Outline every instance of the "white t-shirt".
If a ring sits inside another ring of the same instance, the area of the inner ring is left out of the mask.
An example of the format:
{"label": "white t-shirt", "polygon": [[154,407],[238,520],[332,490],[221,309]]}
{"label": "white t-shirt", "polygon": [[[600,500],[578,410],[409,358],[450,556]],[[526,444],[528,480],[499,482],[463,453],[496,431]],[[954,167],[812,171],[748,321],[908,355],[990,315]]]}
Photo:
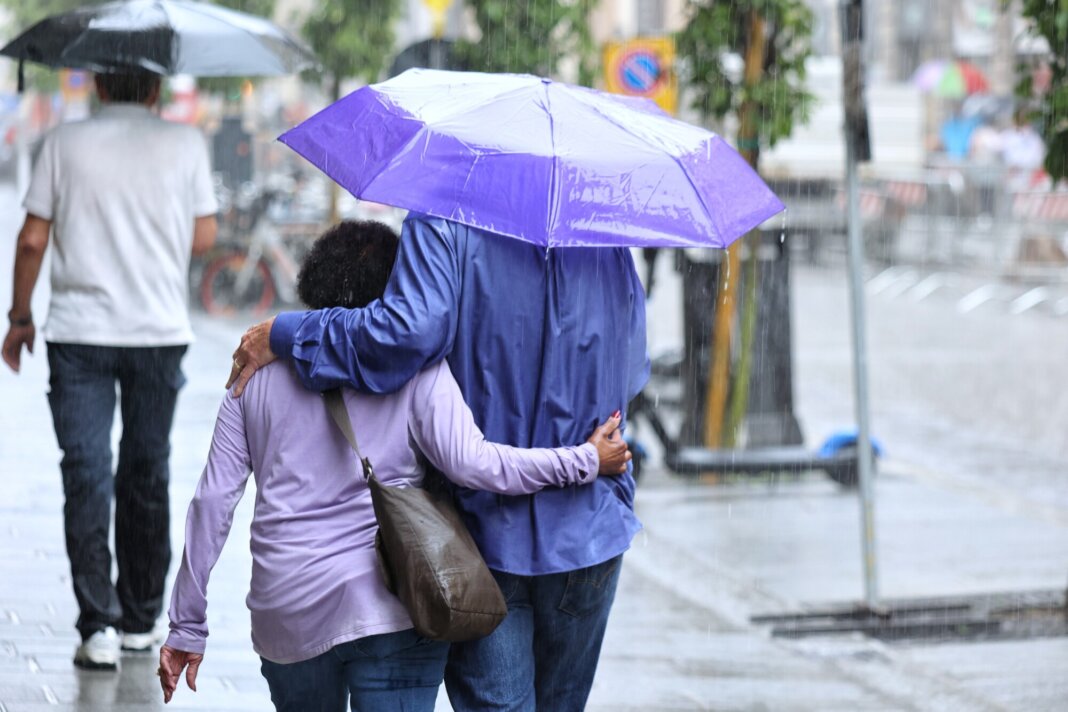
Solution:
{"label": "white t-shirt", "polygon": [[108,104],[89,120],[61,125],[45,136],[24,203],[27,212],[52,221],[51,304],[42,335],[51,342],[120,346],[157,346],[187,344],[194,340],[187,311],[188,277],[195,217],[213,215],[217,210],[205,140],[196,128],[163,121],[141,104]]}

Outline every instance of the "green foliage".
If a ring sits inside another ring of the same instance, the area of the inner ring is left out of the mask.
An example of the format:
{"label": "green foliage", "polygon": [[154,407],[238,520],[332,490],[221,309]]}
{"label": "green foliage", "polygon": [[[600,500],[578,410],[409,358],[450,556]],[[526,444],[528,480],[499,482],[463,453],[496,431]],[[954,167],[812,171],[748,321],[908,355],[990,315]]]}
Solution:
{"label": "green foliage", "polygon": [[473,11],[482,35],[479,42],[459,42],[456,47],[457,56],[473,71],[527,73],[548,77],[557,76],[562,58],[572,56],[578,59],[579,83],[589,86],[593,83],[599,68],[598,54],[590,32],[588,17],[595,0],[465,0]]}
{"label": "green foliage", "polygon": [[257,16],[267,18],[271,18],[274,12],[276,0],[199,0],[199,1],[211,3]]}
{"label": "green foliage", "polygon": [[334,100],[338,98],[340,82],[347,77],[358,77],[368,82],[379,80],[386,61],[394,49],[393,25],[401,9],[399,0],[330,0],[320,4],[304,23],[303,34],[320,61],[323,71],[330,79]]}
{"label": "green foliage", "polygon": [[[0,0],[0,6],[5,7],[12,13],[19,31],[48,16],[68,11],[80,7],[100,4],[109,0]],[[217,0],[216,4],[263,17],[270,17],[276,0]]]}
{"label": "green foliage", "polygon": [[[761,146],[773,146],[777,141],[790,135],[794,126],[807,120],[813,96],[804,89],[806,73],[805,62],[811,53],[812,12],[803,0],[689,0],[689,24],[676,36],[677,51],[686,68],[680,80],[694,92],[694,106],[705,119],[722,119],[728,115],[737,115],[742,105],[752,101],[757,106],[757,138]],[[752,10],[762,15],[766,23],[766,45],[764,71],[761,81],[749,88],[743,84],[741,71],[730,72],[724,61],[728,55],[745,58],[749,40],[749,18]]]}
{"label": "green foliage", "polygon": [[0,5],[8,10],[14,18],[14,24],[20,32],[45,17],[70,10],[82,6],[97,4],[105,0],[0,0]]}
{"label": "green foliage", "polygon": [[[1046,170],[1055,181],[1068,178],[1068,0],[1022,0],[1021,14],[1032,22],[1032,31],[1046,39],[1051,49],[1047,60],[1052,71],[1052,79],[1049,91],[1043,97],[1036,113],[1041,123],[1043,136],[1047,145]],[[1025,66],[1016,92],[1021,96],[1028,99],[1034,96],[1030,68]]]}

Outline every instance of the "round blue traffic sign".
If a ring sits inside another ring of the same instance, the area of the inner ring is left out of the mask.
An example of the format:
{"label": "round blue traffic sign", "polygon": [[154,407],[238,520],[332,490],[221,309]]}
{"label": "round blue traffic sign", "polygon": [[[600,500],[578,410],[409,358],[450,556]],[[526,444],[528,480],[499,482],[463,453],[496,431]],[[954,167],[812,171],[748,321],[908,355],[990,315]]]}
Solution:
{"label": "round blue traffic sign", "polygon": [[620,60],[618,64],[618,80],[627,93],[637,95],[648,95],[654,93],[658,88],[664,77],[665,73],[658,55],[646,49],[635,49],[626,53]]}

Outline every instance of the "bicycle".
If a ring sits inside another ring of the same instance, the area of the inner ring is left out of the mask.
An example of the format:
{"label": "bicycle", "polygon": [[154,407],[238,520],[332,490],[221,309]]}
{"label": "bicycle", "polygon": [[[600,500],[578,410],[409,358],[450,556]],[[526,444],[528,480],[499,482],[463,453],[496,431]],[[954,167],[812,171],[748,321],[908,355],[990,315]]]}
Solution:
{"label": "bicycle", "polygon": [[295,224],[294,229],[283,231],[279,223],[268,215],[287,191],[279,188],[261,189],[251,184],[244,184],[233,199],[225,189],[220,190],[220,203],[224,206],[222,227],[223,237],[218,248],[212,252],[204,262],[196,285],[200,303],[207,313],[219,316],[229,316],[241,311],[256,317],[263,316],[278,303],[291,304],[297,301],[295,287],[301,259],[308,249],[311,236],[303,224]]}

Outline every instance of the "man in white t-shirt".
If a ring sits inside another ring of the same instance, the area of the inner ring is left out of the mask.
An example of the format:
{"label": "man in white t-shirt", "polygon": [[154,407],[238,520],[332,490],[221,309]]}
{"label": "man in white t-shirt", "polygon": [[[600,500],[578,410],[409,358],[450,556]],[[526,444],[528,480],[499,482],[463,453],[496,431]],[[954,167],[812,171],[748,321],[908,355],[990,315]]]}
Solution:
{"label": "man in white t-shirt", "polygon": [[[73,660],[80,667],[117,669],[121,648],[144,651],[157,641],[156,629],[171,553],[169,534],[169,438],[178,392],[184,381],[179,363],[193,338],[187,310],[189,256],[207,251],[215,240],[217,210],[205,141],[195,128],[162,121],[151,111],[161,92],[158,74],[98,74],[95,85],[103,108],[90,120],[58,126],[44,138],[25,200],[26,219],[18,237],[10,327],[2,346],[3,360],[18,373],[23,346],[32,354],[36,335],[30,299],[52,233],[51,301],[43,332],[50,370],[49,401],[62,458],[66,545],[80,614],[77,624],[82,640]],[[124,423],[117,464],[113,475],[110,433],[117,399]],[[113,492],[116,501],[115,538],[118,580],[112,583],[109,535]]]}

